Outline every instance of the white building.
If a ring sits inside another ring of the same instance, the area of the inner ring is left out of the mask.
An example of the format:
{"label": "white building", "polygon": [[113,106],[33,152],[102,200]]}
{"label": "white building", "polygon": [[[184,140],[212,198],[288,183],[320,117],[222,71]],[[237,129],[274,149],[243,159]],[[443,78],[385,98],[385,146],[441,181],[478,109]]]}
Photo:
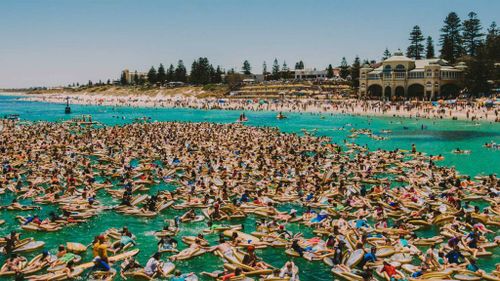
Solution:
{"label": "white building", "polygon": [[326,70],[306,69],[296,69],[291,71],[293,74],[295,79],[298,80],[304,80],[313,79],[311,80],[318,79],[326,79],[327,77],[327,72]]}

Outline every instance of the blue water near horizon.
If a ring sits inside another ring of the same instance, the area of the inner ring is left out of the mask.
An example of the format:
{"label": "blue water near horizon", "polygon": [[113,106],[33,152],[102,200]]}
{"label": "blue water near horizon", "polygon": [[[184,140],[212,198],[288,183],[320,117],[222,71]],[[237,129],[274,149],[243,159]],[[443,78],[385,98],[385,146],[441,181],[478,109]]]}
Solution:
{"label": "blue water near horizon", "polygon": [[[338,114],[326,114],[298,113],[290,112],[286,113],[287,119],[279,120],[275,118],[277,112],[261,111],[246,111],[249,121],[245,124],[249,126],[267,126],[276,127],[285,132],[302,134],[304,130],[314,133],[319,136],[331,137],[333,142],[341,144],[346,139],[350,142],[368,146],[370,150],[383,149],[393,150],[397,148],[409,150],[414,143],[418,150],[433,155],[441,154],[446,158],[437,164],[456,167],[459,172],[473,176],[478,175],[485,175],[493,173],[500,174],[500,151],[483,147],[484,143],[491,142],[500,143],[500,123],[447,120],[438,120],[407,118],[354,116]],[[19,96],[0,96],[0,117],[9,114],[19,114],[22,120],[37,121],[58,121],[67,120],[79,115],[86,114],[92,115],[93,120],[101,122],[107,125],[118,125],[133,122],[135,118],[147,116],[156,121],[206,122],[231,123],[237,119],[241,112],[236,110],[209,110],[178,108],[118,107],[109,106],[71,105],[73,114],[64,114],[64,105],[51,103],[25,101],[19,100]],[[389,137],[388,140],[377,141],[363,135],[356,139],[347,139],[351,128],[360,129],[371,129],[376,135]],[[471,151],[471,155],[455,154],[451,152],[457,148]],[[392,134],[383,134],[380,130],[391,130]],[[426,126],[425,130],[420,129],[422,125]],[[342,127],[346,130],[338,130]]]}

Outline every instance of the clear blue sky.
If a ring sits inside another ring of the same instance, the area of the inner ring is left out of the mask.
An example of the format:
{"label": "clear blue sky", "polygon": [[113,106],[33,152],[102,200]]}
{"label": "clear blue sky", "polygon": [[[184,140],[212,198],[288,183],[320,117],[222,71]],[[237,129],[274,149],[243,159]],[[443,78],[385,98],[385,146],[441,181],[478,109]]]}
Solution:
{"label": "clear blue sky", "polygon": [[339,1],[329,0],[188,0],[169,1],[141,0],[1,0],[0,5],[0,87],[23,87],[43,85],[49,86],[111,78],[117,78],[123,68],[146,70],[152,65],[176,63],[177,59],[183,59],[188,68],[195,58],[206,55],[213,64],[218,64],[227,69],[233,67],[239,70],[244,59],[250,60],[254,72],[261,72],[263,60],[270,66],[275,57],[291,66],[301,59],[307,67],[324,68],[329,64],[338,65],[344,55],[350,63],[357,54],[363,59],[379,59],[386,46],[391,50],[406,49],[408,41],[408,33],[414,25],[419,24],[425,36],[430,35],[438,42],[439,30],[446,15],[454,10],[463,20],[469,11],[476,11],[485,29],[494,21],[500,24],[500,0],[494,0],[386,0],[368,1],[347,0]]}

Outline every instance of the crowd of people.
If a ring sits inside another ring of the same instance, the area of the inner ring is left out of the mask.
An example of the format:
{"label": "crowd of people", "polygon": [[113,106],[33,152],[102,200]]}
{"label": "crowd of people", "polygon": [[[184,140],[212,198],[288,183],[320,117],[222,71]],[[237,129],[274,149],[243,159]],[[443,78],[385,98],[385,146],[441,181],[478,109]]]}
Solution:
{"label": "crowd of people", "polygon": [[[38,122],[33,124],[20,124],[10,120],[1,120],[3,129],[0,133],[0,194],[12,194],[16,199],[2,208],[6,210],[31,210],[35,215],[18,217],[19,225],[8,225],[9,233],[0,242],[7,257],[0,274],[14,276],[18,280],[52,280],[57,274],[67,279],[87,272],[87,278],[110,280],[116,275],[156,277],[179,281],[196,279],[198,275],[225,280],[299,280],[297,261],[326,263],[338,278],[371,280],[376,276],[390,280],[402,280],[410,278],[477,280],[473,278],[500,279],[497,271],[486,271],[478,266],[477,260],[492,256],[500,240],[495,234],[500,224],[499,182],[495,175],[473,178],[461,175],[453,168],[437,165],[433,156],[420,153],[415,146],[411,150],[375,151],[347,142],[342,146],[332,143],[329,138],[284,133],[274,128],[260,128],[231,124],[162,122],[128,124],[121,126],[80,126],[69,123]],[[23,251],[39,251],[39,241],[21,239],[18,227],[26,237],[32,231],[44,232],[44,239],[50,240],[52,233],[106,217],[105,211],[141,218],[162,217],[168,221],[164,228],[156,231],[158,250],[147,254],[150,258],[143,267],[134,257],[142,246],[126,225],[89,235],[93,259],[85,264],[77,253],[87,252],[87,247],[61,245],[53,258],[44,250],[30,266]],[[184,273],[175,269],[175,263],[201,255],[214,255],[224,261],[225,266],[216,272]],[[280,264],[272,264],[258,253],[270,247],[282,249],[287,259]],[[179,230],[201,222],[206,223],[206,228],[193,236],[178,236]],[[235,219],[255,220],[254,229],[243,228]],[[49,205],[57,210],[45,219],[37,214]],[[150,187],[165,184],[176,186],[172,191],[162,188],[150,193]],[[292,230],[299,224],[309,229],[310,234]],[[162,212],[169,209],[179,213],[174,217],[166,217]],[[181,243],[187,247],[179,251],[176,247]],[[216,236],[216,243],[207,238]],[[310,105],[298,103],[306,109]]]}

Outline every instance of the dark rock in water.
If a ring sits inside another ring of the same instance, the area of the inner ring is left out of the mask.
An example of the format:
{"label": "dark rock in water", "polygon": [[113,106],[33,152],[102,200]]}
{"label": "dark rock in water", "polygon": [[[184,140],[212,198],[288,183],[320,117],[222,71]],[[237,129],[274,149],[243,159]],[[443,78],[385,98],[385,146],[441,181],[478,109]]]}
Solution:
{"label": "dark rock in water", "polygon": [[426,138],[433,139],[441,141],[460,141],[470,139],[488,137],[494,137],[500,135],[500,133],[490,132],[471,131],[459,130],[408,130],[404,131],[397,131],[393,132],[393,138],[403,139],[411,141],[418,139]]}

